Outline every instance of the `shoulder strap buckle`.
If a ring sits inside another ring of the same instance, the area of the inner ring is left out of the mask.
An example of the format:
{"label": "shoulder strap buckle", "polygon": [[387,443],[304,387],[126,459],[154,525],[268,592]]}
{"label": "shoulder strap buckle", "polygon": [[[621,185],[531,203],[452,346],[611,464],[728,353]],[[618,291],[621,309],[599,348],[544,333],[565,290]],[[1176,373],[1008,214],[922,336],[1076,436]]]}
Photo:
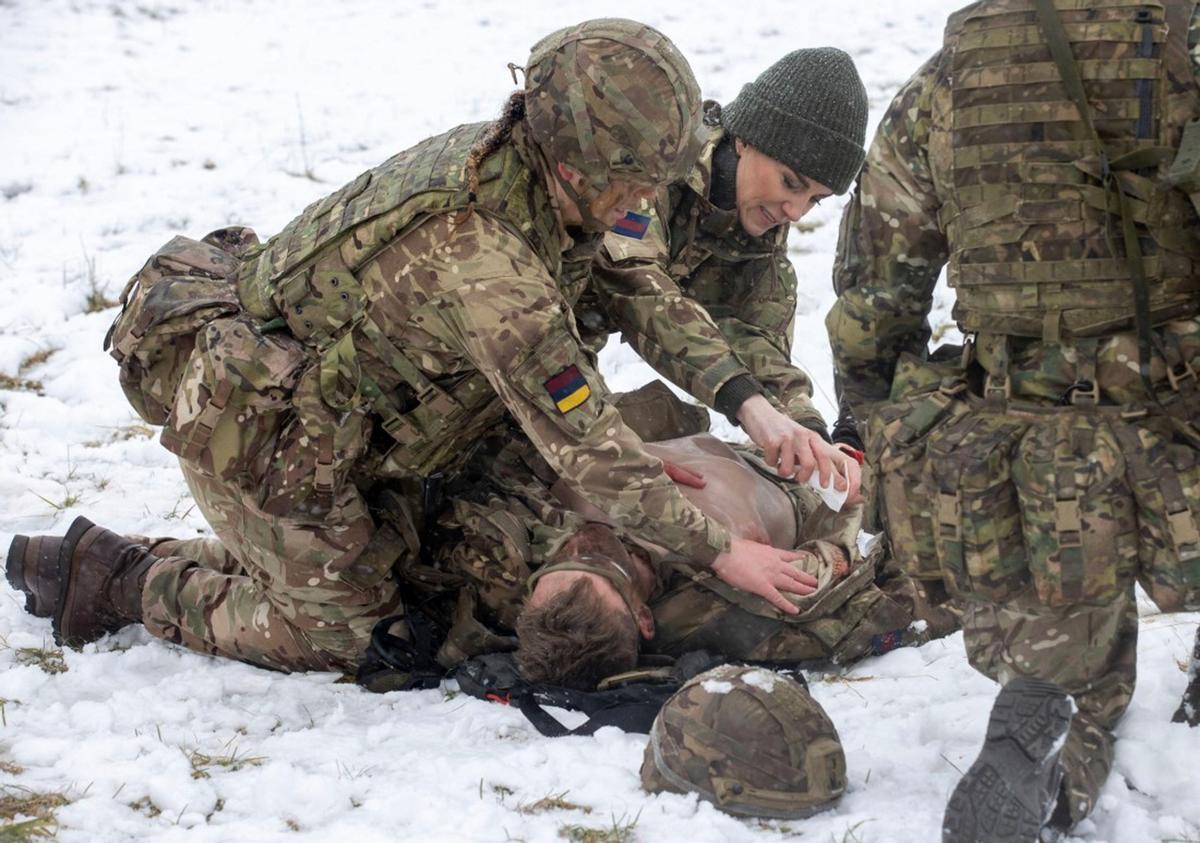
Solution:
{"label": "shoulder strap buckle", "polygon": [[1099,385],[1093,380],[1080,380],[1068,387],[1066,395],[1069,403],[1074,406],[1096,406],[1099,402]]}
{"label": "shoulder strap buckle", "polygon": [[[1179,392],[1184,391],[1185,386],[1189,389],[1196,389],[1197,374],[1190,362],[1185,361],[1180,364],[1167,367],[1167,376],[1172,390]],[[1193,382],[1190,386],[1186,385],[1189,380]]]}
{"label": "shoulder strap buckle", "polygon": [[984,382],[983,395],[985,400],[1003,402],[1010,400],[1012,396],[1011,377],[1006,373],[1001,377],[989,373]]}

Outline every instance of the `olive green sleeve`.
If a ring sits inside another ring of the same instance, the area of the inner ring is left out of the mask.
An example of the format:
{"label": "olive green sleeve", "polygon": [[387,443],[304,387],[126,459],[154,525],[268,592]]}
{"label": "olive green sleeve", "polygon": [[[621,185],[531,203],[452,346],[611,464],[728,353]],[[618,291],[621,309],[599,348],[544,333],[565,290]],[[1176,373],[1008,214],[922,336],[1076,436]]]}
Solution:
{"label": "olive green sleeve", "polygon": [[704,302],[733,352],[764,389],[765,393],[780,410],[798,423],[826,437],[826,423],[812,402],[813,386],[808,374],[792,362],[791,353],[797,301],[797,281],[794,269],[786,253],[787,227],[777,234],[776,248],[770,255],[740,263],[729,264],[722,286],[726,293],[722,302]]}
{"label": "olive green sleeve", "polygon": [[897,360],[904,351],[923,357],[930,337],[929,315],[935,283],[949,253],[946,239],[938,225],[939,200],[930,169],[928,153],[934,93],[941,70],[941,53],[929,60],[894,98],[877,131],[851,200],[843,215],[834,272],[834,286],[838,297],[826,320],[836,372],[845,397],[859,418],[866,418],[871,404],[888,398]]}
{"label": "olive green sleeve", "polygon": [[[592,282],[612,327],[658,372],[708,406],[715,407],[717,393],[733,377],[750,374],[746,367],[730,347],[728,340],[702,305],[682,292],[668,270],[669,248],[659,214],[655,214],[644,238],[639,241],[613,234],[607,236],[593,266]],[[665,211],[665,199],[659,202],[659,211]]]}

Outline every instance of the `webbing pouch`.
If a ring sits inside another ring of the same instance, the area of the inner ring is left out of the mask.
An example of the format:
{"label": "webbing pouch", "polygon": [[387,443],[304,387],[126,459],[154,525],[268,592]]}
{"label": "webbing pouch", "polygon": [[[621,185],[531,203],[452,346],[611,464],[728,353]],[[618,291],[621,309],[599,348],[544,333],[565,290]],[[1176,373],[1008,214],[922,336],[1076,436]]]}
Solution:
{"label": "webbing pouch", "polygon": [[209,321],[197,333],[194,348],[161,436],[162,445],[205,475],[223,480],[241,482],[245,488],[254,488],[267,469],[266,465],[301,371],[307,359],[302,345],[285,333],[263,333],[255,318],[246,314]]}
{"label": "webbing pouch", "polygon": [[260,483],[257,489],[259,506],[267,513],[292,517],[321,518],[329,513],[351,470],[366,447],[370,432],[370,423],[365,406],[340,410],[330,407],[322,397],[319,365],[309,365],[299,376],[291,398],[291,407],[261,475]]}
{"label": "webbing pouch", "polygon": [[1125,458],[1108,422],[1099,414],[1063,410],[1034,425],[1022,439],[1012,471],[1020,501],[1021,521],[1033,582],[1041,605],[1056,607],[1083,604],[1106,605],[1128,590],[1137,566],[1139,537],[1132,493],[1125,476]]}
{"label": "webbing pouch", "polygon": [[874,466],[877,473],[876,490],[880,511],[895,559],[910,576],[925,579],[941,579],[935,546],[935,511],[936,497],[928,476],[926,453],[929,437],[937,430],[963,415],[968,408],[957,392],[961,387],[948,385],[931,389],[882,406],[870,416],[867,437],[868,463]]}
{"label": "webbing pouch", "polygon": [[1139,579],[1149,595],[1164,612],[1196,608],[1200,597],[1200,451],[1194,430],[1188,421],[1165,416],[1151,416],[1139,422],[1114,422],[1113,427],[1123,452],[1136,505],[1139,540],[1136,547],[1140,564]]}
{"label": "webbing pouch", "polygon": [[948,588],[955,595],[975,596],[990,601],[1004,601],[1028,586],[1029,574],[1021,531],[1021,514],[1011,472],[1014,449],[1030,423],[998,413],[979,410],[961,417],[932,434],[928,446],[932,500],[936,554]]}
{"label": "webbing pouch", "polygon": [[119,363],[119,377],[123,391],[138,415],[149,424],[165,424],[195,344],[196,334],[207,322],[236,313],[240,308],[233,280],[240,263],[240,256],[258,241],[252,230],[238,227],[213,231],[200,241],[178,236],[160,248],[128,282],[121,296],[122,310],[106,334],[104,346]]}

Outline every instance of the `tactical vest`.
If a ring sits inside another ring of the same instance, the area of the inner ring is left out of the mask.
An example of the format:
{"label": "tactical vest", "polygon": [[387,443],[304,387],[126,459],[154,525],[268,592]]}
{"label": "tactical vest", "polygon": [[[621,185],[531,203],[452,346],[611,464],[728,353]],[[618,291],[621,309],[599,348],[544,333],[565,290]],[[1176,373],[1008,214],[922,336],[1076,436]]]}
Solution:
{"label": "tactical vest", "polygon": [[[388,242],[400,237],[430,214],[464,210],[470,205],[490,213],[523,237],[556,278],[559,274],[562,247],[557,218],[522,151],[521,126],[514,128],[514,137],[480,165],[478,195],[470,196],[464,168],[467,154],[490,124],[464,125],[408,149],[309,207],[268,242],[247,257],[237,281],[242,307],[269,325],[284,326],[309,348],[320,369],[320,397],[327,406],[343,414],[367,408],[378,416],[383,429],[396,441],[379,470],[390,475],[427,477],[465,457],[474,441],[504,413],[504,407],[483,375],[477,372],[430,378],[367,317],[367,299],[357,274]],[[383,365],[363,366],[363,357]]]}
{"label": "tactical vest", "polygon": [[1121,211],[1104,184],[1107,164],[1135,151],[1147,166],[1112,173],[1126,197],[1144,259],[1151,323],[1155,325],[1200,311],[1200,219],[1184,191],[1166,187],[1165,180],[1186,123],[1200,115],[1200,98],[1186,41],[1191,3],[1123,0],[1055,0],[1106,156],[1102,157],[1070,96],[1039,23],[1034,0],[1003,0],[968,7],[950,18],[944,42],[950,92],[949,137],[931,138],[931,146],[952,149],[952,166],[939,221],[952,246],[947,277],[957,292],[955,315],[965,331],[1040,338],[1054,343],[1063,338],[1108,335],[1133,326],[1135,290],[1123,248]]}

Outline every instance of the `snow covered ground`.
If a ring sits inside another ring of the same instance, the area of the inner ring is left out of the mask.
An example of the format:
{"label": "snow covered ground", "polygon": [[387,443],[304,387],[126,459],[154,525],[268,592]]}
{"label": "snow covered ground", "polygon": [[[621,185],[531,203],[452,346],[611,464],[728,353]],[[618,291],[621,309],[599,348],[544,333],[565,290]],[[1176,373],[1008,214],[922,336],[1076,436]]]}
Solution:
{"label": "snow covered ground", "polygon": [[[875,120],[898,86],[936,46],[953,0],[734,3],[709,0],[598,4],[567,0],[514,3],[257,0],[0,0],[0,467],[0,551],[15,533],[62,532],[78,513],[126,532],[182,535],[205,531],[169,455],[128,409],[101,341],[123,283],[151,252],[177,232],[198,236],[223,224],[244,223],[269,236],[304,205],[405,146],[454,124],[491,117],[513,84],[504,63],[522,62],[537,36],[598,13],[639,17],[665,30],[689,56],[706,94],[726,101],[770,62],[796,47],[835,44],[853,53],[869,88]],[[60,793],[70,802],[56,811],[61,841],[246,841],[553,840],[599,828],[616,840],[934,841],[947,795],[977,750],[995,687],[967,666],[959,636],[813,679],[813,689],[842,732],[850,770],[850,790],[837,809],[802,822],[744,822],[686,796],[645,796],[636,779],[645,739],[606,729],[593,738],[543,739],[516,712],[441,690],[375,697],[325,674],[284,676],[171,648],[132,628],[81,652],[53,653],[49,623],[24,614],[20,597],[0,582],[0,796]],[[1196,616],[1161,616],[1146,607],[1139,653],[1141,683],[1120,733],[1116,770],[1079,840],[1200,841],[1199,733],[1167,722],[1181,692]],[[819,405],[832,418],[830,363],[822,325],[841,201],[826,201],[791,244],[802,286],[795,358],[816,375]],[[638,385],[653,376],[627,349],[609,348],[604,370],[618,389]]]}

